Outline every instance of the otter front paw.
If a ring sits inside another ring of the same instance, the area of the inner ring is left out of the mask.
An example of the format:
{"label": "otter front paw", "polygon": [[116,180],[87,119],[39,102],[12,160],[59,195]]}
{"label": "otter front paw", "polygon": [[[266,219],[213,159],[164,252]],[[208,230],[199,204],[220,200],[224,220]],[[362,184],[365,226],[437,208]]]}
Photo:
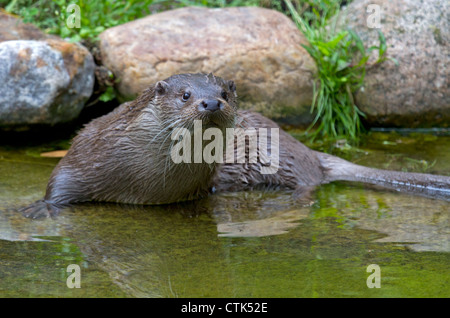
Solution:
{"label": "otter front paw", "polygon": [[51,203],[49,203],[44,200],[39,200],[28,206],[18,210],[25,217],[34,219],[45,218],[53,217],[58,215],[60,211],[60,207],[57,206]]}

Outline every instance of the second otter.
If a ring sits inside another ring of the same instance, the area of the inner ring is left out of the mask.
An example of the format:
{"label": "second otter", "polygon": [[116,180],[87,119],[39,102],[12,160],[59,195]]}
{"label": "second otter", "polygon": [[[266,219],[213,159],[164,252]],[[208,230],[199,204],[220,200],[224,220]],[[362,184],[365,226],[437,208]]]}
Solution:
{"label": "second otter", "polygon": [[[248,111],[237,111],[236,90],[234,83],[209,74],[180,74],[156,83],[142,93],[136,100],[123,104],[116,110],[91,122],[74,138],[73,143],[67,154],[59,163],[51,175],[44,199],[36,202],[22,211],[24,215],[32,218],[57,214],[63,206],[77,202],[100,201],[140,204],[163,204],[196,199],[208,194],[212,187],[220,191],[230,191],[250,189],[259,186],[280,186],[294,189],[296,197],[302,200],[314,186],[336,180],[345,180],[367,182],[397,189],[430,194],[435,197],[450,198],[450,177],[413,173],[405,173],[373,169],[356,165],[336,157],[311,150],[285,132],[280,129],[278,142],[279,154],[279,170],[273,174],[261,174],[261,163],[227,163],[222,165],[202,163],[172,163],[170,153],[172,145],[171,134],[177,126],[192,130],[194,120],[201,120],[204,129],[214,127],[220,129],[226,137],[226,129],[235,127],[250,128],[280,128],[277,124],[259,114]],[[262,154],[257,148],[258,158]]]}

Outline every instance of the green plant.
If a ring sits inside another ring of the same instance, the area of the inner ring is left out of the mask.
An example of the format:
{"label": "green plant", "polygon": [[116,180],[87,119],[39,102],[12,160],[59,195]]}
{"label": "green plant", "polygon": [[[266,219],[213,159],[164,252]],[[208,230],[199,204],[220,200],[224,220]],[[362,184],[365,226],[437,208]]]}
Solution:
{"label": "green plant", "polygon": [[[35,24],[45,32],[58,35],[64,38],[69,38],[73,41],[79,41],[83,39],[88,39],[94,42],[100,33],[106,29],[150,14],[150,5],[156,2],[161,2],[163,1],[143,0],[130,0],[126,1],[104,0],[91,1],[81,0],[76,1],[58,0],[41,0],[37,1],[29,0],[14,0],[5,6],[5,11],[20,15],[25,22]],[[80,28],[67,26],[67,20],[74,11],[67,11],[70,4],[77,4],[80,14]]]}
{"label": "green plant", "polygon": [[[386,44],[383,34],[379,31],[379,46],[373,46],[367,49],[358,35],[351,29],[343,30],[336,32],[335,27],[329,23],[331,17],[339,13],[340,1],[330,1],[326,7],[323,1],[315,1],[316,5],[311,1],[311,7],[301,16],[290,0],[284,0],[292,17],[301,31],[309,41],[309,45],[302,45],[315,61],[318,69],[317,76],[317,82],[314,86],[314,96],[311,110],[316,112],[315,118],[308,130],[312,139],[318,136],[340,138],[344,137],[352,141],[357,141],[362,128],[360,117],[365,117],[355,104],[353,94],[363,83],[366,72],[367,63],[372,51],[378,50],[379,59],[373,64],[378,64],[385,60]],[[316,129],[311,132],[312,127]]]}

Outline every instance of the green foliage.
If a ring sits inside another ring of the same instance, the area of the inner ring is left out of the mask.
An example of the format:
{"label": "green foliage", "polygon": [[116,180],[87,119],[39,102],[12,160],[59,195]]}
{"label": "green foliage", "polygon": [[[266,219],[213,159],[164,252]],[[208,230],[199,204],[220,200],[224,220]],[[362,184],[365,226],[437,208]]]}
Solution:
{"label": "green foliage", "polygon": [[107,102],[115,99],[116,97],[115,92],[113,88],[114,87],[109,86],[106,90],[99,98],[99,100],[103,102]]}
{"label": "green foliage", "polygon": [[299,28],[309,41],[309,45],[304,47],[315,61],[318,67],[317,80],[314,87],[314,97],[311,111],[316,111],[316,116],[309,130],[314,127],[315,131],[309,134],[313,140],[317,136],[337,138],[346,138],[351,142],[357,141],[362,128],[360,118],[365,116],[354,103],[353,94],[363,83],[366,72],[367,63],[372,51],[378,50],[379,59],[373,64],[377,64],[385,60],[386,44],[383,34],[379,31],[379,46],[373,46],[367,49],[358,35],[351,29],[336,32],[334,27],[329,22],[331,17],[339,13],[340,1],[309,1],[310,7],[301,16],[290,0],[286,0],[285,2],[293,19],[297,24]]}
{"label": "green foliage", "polygon": [[[75,1],[59,0],[41,0],[37,1],[29,0],[12,0],[5,8],[6,11],[16,14],[22,17],[24,22],[33,23],[47,33],[59,35],[63,38],[69,38],[73,41],[79,41],[83,39],[95,40],[100,33],[106,29],[150,14],[150,5],[155,1],[151,0],[127,0],[129,1],[103,0],[90,1],[82,0]],[[71,29],[66,22],[74,10],[67,11],[69,4],[75,4],[79,6],[80,10],[80,28],[73,27]]]}
{"label": "green foliage", "polygon": [[58,26],[57,11],[59,7],[56,2],[50,1],[43,1],[21,0],[14,0],[10,1],[0,0],[0,6],[4,8],[6,12],[9,12],[20,16],[24,22],[34,24],[44,31],[48,32]]}

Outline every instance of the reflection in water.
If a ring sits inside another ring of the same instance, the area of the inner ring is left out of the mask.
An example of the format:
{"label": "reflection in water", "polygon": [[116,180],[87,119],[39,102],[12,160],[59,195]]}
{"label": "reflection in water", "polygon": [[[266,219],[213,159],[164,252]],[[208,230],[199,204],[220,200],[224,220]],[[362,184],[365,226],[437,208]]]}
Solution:
{"label": "reflection in water", "polygon": [[290,229],[298,226],[295,222],[307,216],[305,212],[303,215],[301,210],[293,210],[279,213],[276,216],[259,220],[252,220],[240,222],[231,222],[218,224],[217,227],[219,237],[257,237],[284,234]]}
{"label": "reflection in water", "polygon": [[[450,203],[446,201],[391,192],[371,186],[351,184],[346,188],[339,187],[339,183],[325,186],[318,192],[319,204],[324,202],[319,211],[326,207],[334,211],[337,217],[341,219],[342,225],[355,226],[361,229],[365,229],[385,234],[383,238],[376,240],[376,242],[406,243],[413,251],[435,251],[450,252],[450,244],[449,219]],[[337,197],[330,196],[331,193],[335,193]]]}
{"label": "reflection in water", "polygon": [[302,207],[295,204],[291,198],[291,192],[287,191],[251,191],[253,192],[226,193],[209,197],[211,213],[217,224],[218,237],[259,237],[283,234],[298,226],[298,221],[308,216],[309,212],[309,207]]}
{"label": "reflection in water", "polygon": [[[259,192],[216,195],[202,201],[158,207],[106,204],[87,204],[68,209],[57,219],[36,221],[25,219],[11,211],[3,213],[0,231],[4,238],[24,239],[35,238],[55,241],[45,249],[59,255],[70,241],[87,264],[85,271],[100,272],[127,296],[138,297],[296,297],[327,296],[368,296],[369,289],[364,288],[366,266],[373,263],[380,264],[384,270],[389,266],[391,272],[400,271],[403,265],[396,265],[396,258],[402,264],[407,260],[414,263],[417,255],[407,251],[407,247],[399,249],[399,243],[416,250],[448,251],[448,202],[426,199],[342,184],[329,184],[318,189],[316,204],[312,207],[298,207],[291,201],[289,192]],[[449,261],[448,253],[435,260],[427,280],[439,282]],[[389,288],[382,289],[378,296],[387,295],[391,292],[403,293],[410,288],[406,280],[401,280]],[[74,260],[70,256],[68,261],[50,265],[60,272]],[[404,269],[411,275],[423,275],[413,269]],[[449,291],[443,287],[434,292],[440,293]],[[65,237],[65,247],[61,243],[60,237]],[[98,290],[99,296],[105,291]]]}

